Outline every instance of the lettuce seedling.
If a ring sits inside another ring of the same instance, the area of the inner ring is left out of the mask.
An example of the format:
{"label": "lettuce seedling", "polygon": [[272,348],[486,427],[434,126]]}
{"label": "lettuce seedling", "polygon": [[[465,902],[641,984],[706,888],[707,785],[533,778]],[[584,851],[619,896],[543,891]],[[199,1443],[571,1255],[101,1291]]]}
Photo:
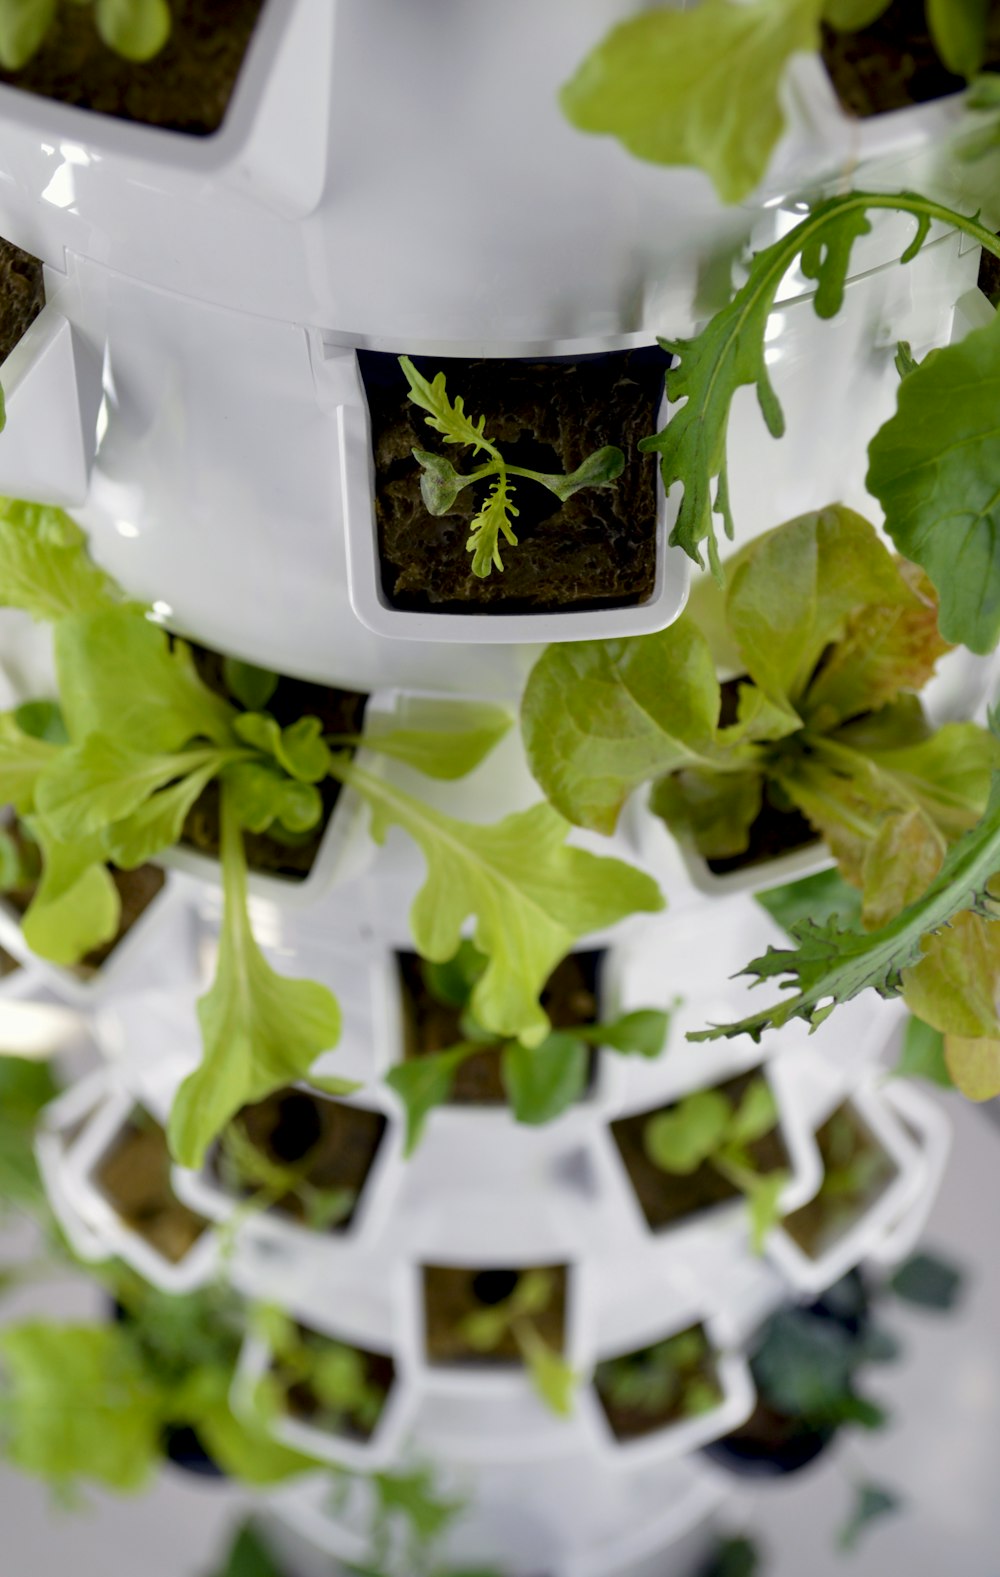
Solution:
{"label": "lettuce seedling", "polygon": [[[819,52],[822,23],[845,32],[867,27],[888,9],[888,0],[701,0],[692,9],[655,8],[619,24],[588,56],[561,92],[561,105],[569,120],[582,131],[615,135],[634,155],[657,164],[699,167],[710,176],[723,202],[741,202],[760,184],[786,123],[780,98],[784,76],[794,54]],[[986,58],[989,6],[986,0],[925,0],[927,24],[939,56],[948,70],[967,79],[977,76]],[[716,113],[721,94],[725,96],[726,114]]]}
{"label": "lettuce seedling", "polygon": [[783,1168],[763,1173],[757,1169],[750,1147],[777,1127],[778,1109],[769,1083],[762,1074],[752,1079],[735,1108],[722,1092],[712,1089],[695,1091],[670,1108],[649,1118],[642,1137],[648,1158],[665,1173],[688,1176],[707,1163],[748,1199],[754,1251],[761,1253],[765,1237],[780,1216],[779,1199],[790,1177]]}
{"label": "lettuce seedling", "polygon": [[460,475],[443,456],[418,449],[411,451],[422,468],[421,495],[429,514],[436,516],[448,513],[462,489],[482,481],[493,480],[488,496],[473,520],[466,550],[473,553],[472,572],[481,579],[489,576],[493,567],[503,571],[499,545],[501,534],[510,545],[518,544],[511,522],[519,513],[514,504],[511,476],[522,477],[542,485],[563,502],[584,487],[610,485],[625,469],[622,450],[609,445],[592,452],[573,473],[545,474],[506,462],[498,447],[484,433],[485,417],[475,419],[465,414],[463,397],[448,398],[444,372],[438,372],[431,383],[420,374],[407,356],[400,356],[398,360],[409,385],[409,400],[427,413],[426,424],[443,435],[446,443],[469,447],[487,457],[484,464],[472,472]]}
{"label": "lettuce seedling", "polygon": [[[169,0],[72,0],[73,5],[91,6],[95,27],[103,42],[116,53],[133,62],[142,63],[152,59],[164,47],[170,35],[172,22]],[[6,71],[17,71],[23,68],[41,48],[54,23],[63,0],[0,0],[0,64]]]}
{"label": "lettuce seedling", "polygon": [[599,1362],[594,1375],[595,1385],[603,1400],[614,1408],[643,1415],[653,1423],[666,1417],[671,1420],[698,1416],[710,1411],[722,1402],[722,1392],[714,1370],[714,1354],[703,1326],[695,1325],[648,1347]]}
{"label": "lettuce seedling", "polygon": [[[43,850],[43,879],[24,925],[26,938],[44,955],[71,962],[115,930],[118,901],[106,862],[128,869],[153,859],[180,839],[187,815],[209,782],[220,782],[224,913],[214,984],[198,1004],[204,1059],[179,1090],[168,1127],[172,1152],[184,1166],[198,1168],[210,1143],[240,1108],[299,1078],[339,1038],[340,1010],[325,986],[275,973],[254,940],[248,912],[244,829],[293,837],[318,826],[324,810],[319,784],[329,777],[350,785],[370,807],[376,840],[395,822],[411,834],[425,855],[429,873],[412,911],[413,938],[422,955],[442,962],[457,950],[465,917],[475,915],[477,943],[490,959],[474,992],[474,1012],[485,1027],[532,1044],[545,1038],[549,1023],[536,998],[550,971],[581,934],[610,925],[630,912],[663,907],[655,882],[637,869],[564,845],[570,827],[545,803],[507,817],[494,827],[465,823],[437,811],[350,759],[359,738],[325,737],[319,718],[304,716],[283,729],[266,710],[241,708],[203,684],[186,643],[170,636],[90,562],[83,533],[58,510],[10,503],[0,514],[0,583],[7,603],[53,621],[59,694],[69,742],[34,739],[11,714],[0,716],[0,797],[12,802]],[[364,739],[365,745],[441,780],[460,777],[479,764],[510,725],[507,714],[495,706],[457,703],[455,730],[400,730]],[[234,688],[259,706],[271,682],[260,670],[229,666]],[[318,1083],[333,1094],[353,1088],[335,1079]]]}
{"label": "lettuce seedling", "polygon": [[650,1009],[633,1010],[605,1023],[584,1024],[550,1031],[540,1043],[531,1046],[483,1027],[476,1019],[473,1004],[474,991],[487,966],[487,958],[467,939],[445,965],[424,965],[424,981],[430,993],[445,1006],[460,1009],[464,1039],[443,1051],[419,1055],[394,1067],[385,1079],[403,1101],[407,1112],[406,1154],[411,1156],[419,1143],[430,1111],[449,1100],[459,1068],[470,1057],[487,1052],[500,1057],[502,1080],[516,1120],[534,1126],[552,1121],[583,1095],[587,1080],[589,1047],[605,1047],[620,1053],[655,1058],[662,1052],[669,1024],[668,1012]]}
{"label": "lettuce seedling", "polygon": [[533,1317],[542,1313],[548,1308],[555,1291],[554,1279],[548,1271],[535,1269],[522,1273],[508,1297],[491,1306],[473,1310],[462,1318],[459,1329],[461,1337],[478,1352],[487,1353],[497,1348],[508,1332],[513,1336],[530,1375],[535,1390],[545,1404],[559,1416],[571,1416],[578,1377],[562,1357],[548,1345],[533,1322]]}
{"label": "lettuce seedling", "polygon": [[307,1391],[317,1408],[310,1422],[332,1433],[360,1433],[367,1437],[376,1428],[388,1395],[387,1387],[370,1379],[364,1353],[353,1346],[302,1327],[286,1313],[277,1307],[261,1307],[256,1311],[255,1325],[271,1352],[272,1365],[255,1386],[254,1405],[262,1421],[270,1424],[288,1414],[288,1393]]}
{"label": "lettuce seedling", "polygon": [[[525,692],[521,722],[533,772],[559,810],[577,823],[608,832],[630,790],[652,779],[651,808],[676,836],[708,858],[732,858],[747,850],[764,803],[795,808],[829,844],[843,877],[862,892],[862,930],[835,920],[793,926],[798,950],[771,950],[746,971],[760,979],[792,974],[802,990],[725,1032],[759,1035],[797,1015],[817,1024],[835,1004],[870,986],[889,996],[902,989],[913,1012],[948,1036],[949,1066],[958,1085],[975,1098],[1000,1078],[1000,1028],[994,1004],[1000,968],[1000,931],[988,924],[994,906],[985,884],[1000,867],[1000,806],[989,785],[1000,758],[996,737],[974,723],[952,723],[932,732],[917,696],[947,647],[938,631],[933,590],[916,568],[894,560],[862,518],[836,505],[758,537],[732,559],[725,593],[707,579],[695,593],[691,611],[667,631],[635,640],[552,647],[538,660]],[[745,678],[738,683],[734,720],[720,725],[721,692],[713,653]]]}

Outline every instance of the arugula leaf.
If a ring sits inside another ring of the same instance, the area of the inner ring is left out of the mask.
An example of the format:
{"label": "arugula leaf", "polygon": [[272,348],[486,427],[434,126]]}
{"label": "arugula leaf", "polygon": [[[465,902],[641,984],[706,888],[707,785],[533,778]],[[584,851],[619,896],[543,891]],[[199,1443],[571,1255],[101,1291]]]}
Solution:
{"label": "arugula leaf", "polygon": [[442,1052],[419,1056],[395,1065],[386,1076],[385,1081],[397,1094],[404,1103],[407,1123],[405,1149],[406,1158],[412,1156],[422,1137],[428,1116],[434,1108],[447,1102],[453,1087],[456,1073],[462,1062],[482,1048],[472,1043],[462,1043]]}
{"label": "arugula leaf", "polygon": [[997,426],[1000,421],[1000,323],[996,318],[958,343],[932,351],[899,388],[896,414],[885,423],[869,446],[869,469],[865,484],[883,507],[887,532],[901,553],[924,568],[939,593],[941,632],[946,639],[983,654],[992,650],[1000,636],[1000,506],[993,477]]}
{"label": "arugula leaf", "polygon": [[0,1329],[0,1358],[8,1383],[0,1405],[9,1459],[23,1471],[68,1487],[81,1478],[102,1483],[121,1491],[136,1491],[147,1482],[157,1458],[163,1399],[146,1377],[127,1333],[121,1325],[91,1326],[48,1323],[39,1319]]}
{"label": "arugula leaf", "polygon": [[136,63],[146,63],[161,51],[170,36],[172,21],[168,0],[95,0],[95,24],[104,43],[121,56]]}
{"label": "arugula leaf", "polygon": [[483,504],[472,521],[466,549],[473,553],[472,573],[479,578],[488,578],[493,566],[502,572],[503,566],[499,548],[499,541],[501,534],[510,545],[516,546],[519,541],[510,522],[520,514],[512,502],[513,488],[504,472],[496,477]]}
{"label": "arugula leaf", "polygon": [[410,358],[401,355],[398,360],[409,386],[409,400],[426,412],[426,424],[441,434],[448,443],[472,447],[474,452],[483,451],[496,458],[498,453],[484,434],[485,416],[478,417],[478,421],[465,414],[463,397],[457,396],[453,402],[447,394],[445,373],[439,371],[431,382],[418,372]]}
{"label": "arugula leaf", "polygon": [[787,64],[793,53],[818,50],[821,0],[751,0],[744,5],[725,0],[704,0],[691,11],[679,12],[662,8],[636,16],[616,27],[583,63],[559,97],[565,115],[580,130],[614,134],[638,157],[661,164],[698,166],[710,176],[723,202],[741,202],[760,182],[785,124],[778,93]]}
{"label": "arugula leaf", "polygon": [[434,809],[340,757],[335,757],[332,774],[354,787],[371,808],[372,836],[381,843],[390,824],[402,826],[423,850],[428,874],[411,910],[411,930],[419,953],[429,960],[443,962],[460,947],[462,923],[470,913],[476,917],[474,940],[489,961],[471,995],[471,1010],[482,1028],[535,1045],[544,1038],[550,1025],[537,999],[551,971],[581,935],[614,924],[632,912],[657,912],[664,902],[652,878],[625,863],[564,845],[570,827],[547,803],[510,815],[490,827],[465,823]]}
{"label": "arugula leaf", "polygon": [[796,950],[769,948],[765,955],[752,961],[743,972],[760,980],[790,976],[795,994],[742,1021],[688,1034],[688,1040],[701,1041],[747,1033],[757,1042],[766,1028],[777,1028],[796,1016],[818,1026],[837,1005],[872,987],[886,998],[900,993],[903,972],[920,963],[926,938],[944,929],[967,909],[989,921],[1000,913],[988,887],[995,872],[1000,871],[1000,771],[994,775],[989,800],[981,821],[950,848],[936,878],[921,896],[885,926],[868,934],[841,928],[835,920],[820,924],[805,920],[792,929]]}
{"label": "arugula leaf", "polygon": [[842,878],[836,869],[831,868],[788,884],[755,893],[754,898],[786,932],[791,932],[796,923],[811,919],[817,922],[836,920],[848,928],[857,929],[860,921],[861,903],[860,894]]}
{"label": "arugula leaf", "polygon": [[[23,609],[38,619],[55,620],[104,608],[117,601],[118,595],[114,582],[94,564],[89,555],[86,535],[70,517],[56,507],[5,499],[0,500],[0,600],[4,605]],[[0,14],[0,57],[3,52],[3,18]]]}
{"label": "arugula leaf", "polygon": [[69,733],[75,743],[82,743],[90,734],[99,733],[126,740],[134,750],[152,753],[175,751],[199,737],[223,747],[233,745],[232,721],[236,715],[234,707],[208,689],[198,677],[189,647],[179,639],[172,643],[166,632],[136,607],[125,607],[60,621],[55,630],[55,650],[60,696]]}
{"label": "arugula leaf", "polygon": [[170,1149],[181,1165],[196,1169],[201,1165],[207,1148],[240,1108],[301,1077],[320,1053],[335,1045],[340,1035],[340,1013],[335,997],[317,982],[285,977],[272,970],[254,939],[247,907],[247,871],[242,839],[230,797],[224,786],[221,803],[221,854],[225,905],[215,982],[197,1005],[204,1046],[202,1065],[181,1084],[169,1118]]}
{"label": "arugula leaf", "polygon": [[524,1124],[539,1125],[551,1122],[582,1097],[586,1086],[588,1067],[587,1048],[580,1038],[568,1031],[552,1031],[537,1045],[529,1047],[518,1041],[508,1041],[502,1051],[502,1077],[516,1120]]}

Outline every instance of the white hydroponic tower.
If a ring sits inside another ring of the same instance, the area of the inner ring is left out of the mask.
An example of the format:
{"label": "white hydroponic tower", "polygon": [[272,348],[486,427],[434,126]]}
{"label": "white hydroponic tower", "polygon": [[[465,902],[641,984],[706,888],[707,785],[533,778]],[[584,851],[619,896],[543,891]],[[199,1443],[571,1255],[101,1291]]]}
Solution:
{"label": "white hydroponic tower", "polygon": [[[556,91],[631,0],[266,0],[222,130],[203,140],[135,125],[0,87],[0,234],[44,260],[47,306],[0,372],[10,415],[0,447],[0,493],[61,504],[87,529],[96,558],[177,633],[284,674],[370,692],[372,708],[419,720],[439,695],[515,702],[542,643],[663,628],[684,606],[690,563],[665,545],[672,500],[661,498],[656,595],[632,612],[413,625],[387,607],[375,571],[372,465],[357,349],[451,357],[573,357],[688,334],[701,322],[704,265],[741,243],[766,244],[796,221],[791,196],[819,188],[860,157],[868,185],[918,185],[935,143],[937,106],[857,137],[809,66],[789,80],[789,126],[766,190],[752,205],[724,210],[703,175],[642,165],[611,140],[582,137],[561,118]],[[589,1098],[548,1129],[520,1129],[506,1113],[453,1107],[435,1115],[416,1158],[401,1160],[398,1107],[379,1079],[399,1051],[391,951],[407,947],[406,912],[423,876],[420,856],[394,834],[378,852],[359,834],[295,908],[272,891],[254,901],[257,935],[277,967],[327,982],[341,999],[346,1029],[327,1071],[362,1078],[391,1121],[357,1232],[342,1244],[250,1220],[230,1270],[243,1289],[394,1355],[397,1393],[374,1450],[339,1455],[358,1468],[430,1461],[470,1498],[441,1559],[554,1577],[617,1577],[654,1571],[672,1544],[679,1576],[700,1550],[697,1531],[726,1498],[726,1480],[692,1453],[707,1430],[622,1450],[606,1435],[586,1386],[570,1421],[547,1412],[523,1375],[440,1374],[422,1353],[415,1268],[422,1263],[566,1263],[574,1269],[567,1355],[579,1370],[703,1318],[727,1349],[726,1401],[706,1432],[720,1435],[747,1415],[753,1396],[739,1346],[780,1299],[816,1292],[854,1262],[904,1253],[929,1205],[946,1140],[934,1109],[908,1091],[891,1103],[869,1077],[897,1022],[893,1008],[863,999],[809,1040],[793,1026],[765,1047],[795,1165],[786,1203],[802,1203],[820,1182],[813,1130],[835,1103],[854,1095],[899,1163],[899,1188],[835,1263],[803,1267],[790,1249],[754,1259],[740,1211],[666,1239],[648,1231],[609,1138],[609,1122],[752,1064],[756,1048],[685,1046],[684,1030],[740,1013],[743,988],[728,977],[780,933],[744,892],[687,869],[659,824],[638,807],[613,840],[579,839],[647,867],[662,883],[670,909],[584,943],[605,950],[605,990],[621,1006],[664,1006],[680,995],[666,1056],[653,1063],[603,1057]],[[855,250],[844,310],[833,325],[814,317],[805,280],[788,279],[769,333],[768,363],[790,422],[786,440],[772,445],[749,395],[736,401],[730,439],[733,510],[743,538],[835,498],[875,516],[863,485],[866,440],[894,408],[896,340],[920,354],[976,321],[977,254],[943,231],[905,271],[895,264],[910,221],[885,216]],[[36,976],[95,1019],[110,1071],[75,1102],[105,1127],[137,1097],[160,1115],[200,1053],[195,1015],[219,904],[216,881],[174,872],[158,916],[99,988],[80,988],[51,969]],[[459,785],[410,784],[449,811],[485,822],[538,800],[514,731],[485,766]],[[321,1474],[277,1498],[299,1530],[345,1560],[365,1560],[370,1509],[363,1479],[336,1505]],[[57,1166],[52,1185],[84,1248],[105,1248],[100,1219]],[[977,665],[952,658],[930,700],[942,719],[969,705]],[[36,654],[23,643],[9,655],[14,680]]]}

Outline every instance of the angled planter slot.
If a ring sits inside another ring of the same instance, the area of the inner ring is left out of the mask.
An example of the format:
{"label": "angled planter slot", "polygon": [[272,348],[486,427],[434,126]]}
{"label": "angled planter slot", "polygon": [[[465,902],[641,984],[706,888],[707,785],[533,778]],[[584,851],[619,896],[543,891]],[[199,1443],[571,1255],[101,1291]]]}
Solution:
{"label": "angled planter slot", "polygon": [[0,366],[0,384],[4,392],[7,422],[0,436],[0,494],[65,507],[82,505],[86,498],[97,444],[97,420],[102,397],[100,357],[60,309],[58,291],[30,326]]}

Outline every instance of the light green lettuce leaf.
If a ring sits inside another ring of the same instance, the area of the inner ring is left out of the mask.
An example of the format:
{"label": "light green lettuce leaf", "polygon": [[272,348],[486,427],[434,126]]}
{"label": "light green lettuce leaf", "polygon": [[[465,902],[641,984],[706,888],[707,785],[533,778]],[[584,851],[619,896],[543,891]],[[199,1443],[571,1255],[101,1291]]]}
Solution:
{"label": "light green lettuce leaf", "polygon": [[22,923],[22,932],[29,947],[42,957],[66,967],[78,962],[85,954],[111,940],[118,929],[121,905],[118,891],[106,867],[101,833],[70,843],[60,842],[42,818],[34,817],[27,825],[43,851],[43,872],[38,888]]}
{"label": "light green lettuce leaf", "polygon": [[234,753],[211,747],[173,753],[150,754],[123,741],[128,737],[92,733],[81,744],[64,749],[40,777],[35,789],[38,810],[56,836],[66,842],[84,838],[134,813],[160,789],[190,774],[218,773]]}
{"label": "light green lettuce leaf", "polygon": [[18,812],[25,813],[32,809],[37,781],[42,772],[51,768],[60,756],[60,747],[29,735],[19,726],[14,712],[0,713],[0,803],[13,805]]}
{"label": "light green lettuce leaf", "polygon": [[744,4],[723,0],[702,0],[684,12],[662,6],[619,24],[587,58],[561,92],[561,105],[570,121],[582,130],[616,135],[637,157],[667,165],[692,165],[705,170],[724,202],[740,202],[760,183],[785,123],[778,90],[793,53],[818,49],[821,0],[750,0]]}
{"label": "light green lettuce leaf", "polygon": [[202,1064],[181,1084],[169,1119],[169,1142],[174,1157],[184,1166],[198,1169],[210,1144],[240,1108],[303,1076],[321,1053],[335,1045],[340,1036],[340,1012],[334,996],[319,983],[279,975],[269,966],[254,938],[248,913],[246,860],[236,816],[225,790],[222,795],[221,846],[225,904],[215,981],[197,1005],[204,1046]]}
{"label": "light green lettuce leaf", "polygon": [[395,1065],[386,1076],[385,1082],[394,1090],[404,1104],[407,1124],[405,1150],[407,1158],[413,1154],[422,1137],[428,1116],[433,1109],[449,1100],[458,1070],[463,1061],[483,1048],[473,1043],[462,1043],[441,1052],[418,1056]]}
{"label": "light green lettuce leaf", "polygon": [[104,44],[131,62],[144,63],[152,59],[164,46],[170,36],[172,21],[168,0],[95,0],[95,24]]}
{"label": "light green lettuce leaf", "polygon": [[[512,718],[504,708],[482,703],[462,710],[463,726],[450,730],[422,729],[397,729],[381,733],[368,733],[357,742],[378,753],[390,756],[432,778],[444,780],[460,779],[476,768],[489,754],[510,729]],[[334,742],[343,743],[352,742],[344,739]]]}
{"label": "light green lettuce leaf", "polygon": [[657,912],[664,902],[652,878],[623,862],[565,846],[569,826],[547,803],[510,815],[491,827],[462,822],[432,808],[340,757],[334,763],[335,775],[355,787],[371,808],[373,836],[381,842],[390,824],[401,825],[421,848],[427,864],[427,877],[410,913],[412,934],[421,956],[440,963],[457,952],[465,918],[475,916],[474,941],[489,960],[471,995],[471,1013],[484,1029],[537,1044],[550,1027],[537,999],[551,971],[579,937],[604,928],[635,912]]}
{"label": "light green lettuce leaf", "polygon": [[38,619],[54,620],[107,607],[119,599],[116,585],[90,558],[85,534],[70,517],[57,507],[0,499],[0,599],[3,605],[23,609]]}
{"label": "light green lettuce leaf", "polygon": [[750,829],[762,810],[764,779],[762,771],[753,769],[727,773],[705,771],[695,768],[682,770],[662,779],[654,786],[649,799],[649,811],[662,819],[676,839],[693,847],[706,859],[721,859],[736,856],[746,851],[750,842]]}
{"label": "light green lettuce leaf", "polygon": [[131,814],[115,822],[104,830],[104,846],[107,859],[123,869],[134,869],[180,842],[186,817],[204,789],[216,774],[217,766],[214,757],[208,757],[204,766],[156,793]]}
{"label": "light green lettuce leaf", "polygon": [[502,1051],[502,1074],[504,1086],[516,1120],[524,1124],[539,1125],[552,1121],[582,1097],[585,1089],[588,1070],[588,1051],[583,1041],[568,1031],[553,1031],[538,1045],[528,1047],[517,1041],[509,1041]]}

